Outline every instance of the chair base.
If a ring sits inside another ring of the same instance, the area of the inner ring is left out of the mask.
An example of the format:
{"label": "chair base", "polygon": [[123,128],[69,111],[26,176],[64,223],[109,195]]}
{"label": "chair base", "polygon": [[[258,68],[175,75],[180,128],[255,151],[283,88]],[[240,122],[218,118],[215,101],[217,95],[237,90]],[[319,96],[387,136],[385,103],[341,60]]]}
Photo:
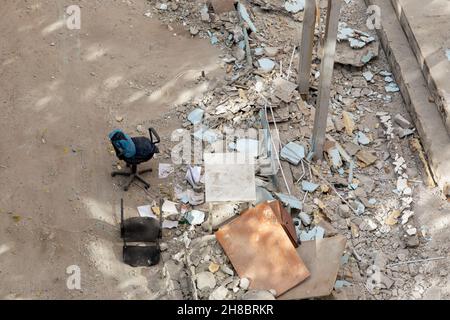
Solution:
{"label": "chair base", "polygon": [[111,173],[112,178],[113,177],[118,176],[123,176],[130,177],[130,178],[127,182],[124,187],[124,191],[128,191],[132,183],[136,180],[140,181],[144,186],[145,189],[149,189],[150,185],[141,175],[146,174],[144,173],[152,172],[152,169],[147,169],[139,171],[137,171],[137,166],[132,164],[132,168],[131,172],[115,171]]}

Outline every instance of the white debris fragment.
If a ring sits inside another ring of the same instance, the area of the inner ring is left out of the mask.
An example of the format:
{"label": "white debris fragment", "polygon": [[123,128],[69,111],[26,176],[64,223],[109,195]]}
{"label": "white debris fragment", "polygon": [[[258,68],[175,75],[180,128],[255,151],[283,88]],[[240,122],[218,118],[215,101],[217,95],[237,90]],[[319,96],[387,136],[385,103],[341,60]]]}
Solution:
{"label": "white debris fragment", "polygon": [[268,73],[272,71],[275,67],[275,62],[272,60],[268,58],[261,58],[263,59],[259,59],[258,62],[260,67],[263,72]]}
{"label": "white debris fragment", "polygon": [[367,145],[371,142],[369,138],[362,132],[361,131],[357,133],[356,138],[358,144],[363,145]]}
{"label": "white debris fragment", "polygon": [[168,5],[165,3],[159,3],[161,4],[157,4],[156,7],[158,9],[164,11],[168,9]]}
{"label": "white debris fragment", "polygon": [[408,183],[407,185],[408,180],[407,179],[399,178],[398,177],[397,184],[397,189],[399,192],[403,192],[407,187],[408,189]]}
{"label": "white debris fragment", "polygon": [[389,93],[392,93],[400,91],[400,89],[396,83],[392,82],[390,83],[386,86],[385,87],[385,91]]}
{"label": "white debris fragment", "polygon": [[372,72],[368,71],[366,72],[365,73],[364,71],[363,76],[366,80],[367,81],[369,82],[373,80],[374,76],[374,74]]}
{"label": "white debris fragment", "polygon": [[401,115],[399,114],[398,114],[394,117],[394,121],[400,126],[405,129],[407,129],[411,128],[411,123]]}
{"label": "white debris fragment", "polygon": [[407,223],[408,223],[409,219],[414,215],[414,212],[410,210],[405,210],[403,213],[402,217],[401,218],[401,224],[404,225]]}
{"label": "white debris fragment", "polygon": [[197,210],[192,210],[186,214],[186,219],[190,225],[200,225],[204,222],[205,218],[205,213],[201,211]]}
{"label": "white debris fragment", "polygon": [[285,8],[288,12],[297,13],[304,10],[305,2],[305,0],[286,0],[285,4]]}
{"label": "white debris fragment", "polygon": [[245,278],[241,278],[243,279],[240,279],[239,286],[241,289],[246,290],[249,288],[250,283],[249,279]]}
{"label": "white debris fragment", "polygon": [[302,223],[306,226],[307,226],[311,225],[312,221],[312,219],[310,215],[304,212],[300,212],[302,213],[298,213],[300,214],[298,215]]}
{"label": "white debris fragment", "polygon": [[410,236],[416,235],[417,233],[417,228],[415,228],[409,225],[407,229],[406,228],[406,233]]}

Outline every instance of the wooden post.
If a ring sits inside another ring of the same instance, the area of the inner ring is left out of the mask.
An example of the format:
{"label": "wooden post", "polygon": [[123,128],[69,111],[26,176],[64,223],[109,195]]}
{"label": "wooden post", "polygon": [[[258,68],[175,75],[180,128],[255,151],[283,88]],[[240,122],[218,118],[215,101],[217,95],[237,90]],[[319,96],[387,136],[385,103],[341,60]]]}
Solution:
{"label": "wooden post", "polygon": [[334,57],[335,53],[339,19],[342,0],[328,0],[328,6],[323,55],[321,65],[319,85],[319,93],[316,108],[314,126],[312,140],[312,149],[315,159],[323,159],[323,150],[325,139],[326,130],[331,87],[334,65]]}
{"label": "wooden post", "polygon": [[301,95],[305,95],[309,93],[310,81],[313,46],[315,28],[316,20],[316,0],[306,0],[305,4],[301,43],[300,42],[299,65],[298,73],[299,75],[298,80],[299,92]]}

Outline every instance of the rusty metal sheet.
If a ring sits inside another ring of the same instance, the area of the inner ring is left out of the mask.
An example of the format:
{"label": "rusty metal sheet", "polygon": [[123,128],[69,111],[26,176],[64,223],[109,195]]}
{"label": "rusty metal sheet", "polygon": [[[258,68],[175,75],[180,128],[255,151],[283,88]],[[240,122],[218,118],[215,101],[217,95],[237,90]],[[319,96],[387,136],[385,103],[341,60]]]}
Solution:
{"label": "rusty metal sheet", "polygon": [[332,292],[340,266],[340,260],[346,247],[346,238],[341,235],[314,241],[309,241],[303,242],[297,250],[298,254],[302,257],[311,274],[311,276],[302,283],[284,294],[278,297],[279,300],[296,300],[327,296]]}
{"label": "rusty metal sheet", "polygon": [[242,215],[220,229],[216,233],[216,238],[223,248],[240,277],[250,279],[250,289],[267,290],[274,289],[279,296],[303,281],[311,275],[292,244],[288,236],[273,210],[267,202],[245,211]]}
{"label": "rusty metal sheet", "polygon": [[282,225],[290,239],[293,245],[297,248],[298,246],[297,236],[294,223],[292,218],[290,214],[286,211],[281,202],[277,200],[278,201],[273,201],[269,202],[269,204],[277,217],[281,225]]}

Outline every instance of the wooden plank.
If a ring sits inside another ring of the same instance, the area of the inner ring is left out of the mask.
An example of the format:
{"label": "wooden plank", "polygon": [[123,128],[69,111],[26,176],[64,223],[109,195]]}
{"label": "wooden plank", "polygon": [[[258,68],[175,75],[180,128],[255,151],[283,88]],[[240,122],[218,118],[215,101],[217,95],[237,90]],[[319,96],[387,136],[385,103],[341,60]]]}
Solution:
{"label": "wooden plank", "polygon": [[299,75],[298,79],[299,91],[300,94],[305,95],[309,93],[310,79],[314,37],[316,17],[316,4],[315,0],[306,0],[305,4],[301,43],[300,46],[300,52],[299,69],[298,71]]}
{"label": "wooden plank", "polygon": [[315,159],[323,159],[323,148],[325,140],[329,103],[334,64],[334,57],[335,53],[339,19],[342,0],[328,0],[328,6],[326,26],[325,35],[324,54],[322,59],[319,86],[319,94],[317,102],[312,141],[312,149]]}

